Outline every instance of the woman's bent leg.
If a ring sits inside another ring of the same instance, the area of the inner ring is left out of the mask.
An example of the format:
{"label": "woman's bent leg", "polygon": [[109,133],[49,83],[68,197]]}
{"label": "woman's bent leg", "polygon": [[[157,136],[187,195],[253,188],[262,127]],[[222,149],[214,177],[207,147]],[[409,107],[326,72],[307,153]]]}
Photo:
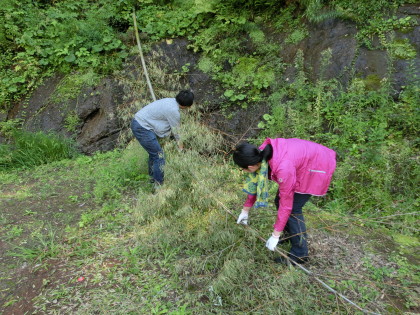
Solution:
{"label": "woman's bent leg", "polygon": [[292,246],[289,255],[290,258],[298,262],[307,259],[308,253],[306,227],[302,210],[303,207],[310,198],[312,196],[308,194],[299,194],[295,193],[293,205],[292,212],[286,225],[286,228],[290,234],[290,239]]}

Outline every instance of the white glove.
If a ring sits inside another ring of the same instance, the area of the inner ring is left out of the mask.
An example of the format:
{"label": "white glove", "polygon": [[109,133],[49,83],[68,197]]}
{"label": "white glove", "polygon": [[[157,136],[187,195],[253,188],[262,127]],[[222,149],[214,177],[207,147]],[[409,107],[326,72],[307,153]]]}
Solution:
{"label": "white glove", "polygon": [[269,250],[274,251],[279,241],[280,236],[274,236],[272,233],[272,236],[267,240],[266,245],[266,246]]}
{"label": "white glove", "polygon": [[239,216],[237,220],[237,224],[240,224],[247,225],[248,221],[248,212],[247,212],[243,210],[242,211]]}

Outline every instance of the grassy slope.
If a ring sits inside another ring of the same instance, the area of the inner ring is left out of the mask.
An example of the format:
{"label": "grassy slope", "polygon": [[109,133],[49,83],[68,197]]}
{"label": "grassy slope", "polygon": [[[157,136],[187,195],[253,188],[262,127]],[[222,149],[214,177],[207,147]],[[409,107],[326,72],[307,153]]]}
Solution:
{"label": "grassy slope", "polygon": [[[0,268],[2,309],[6,312],[34,309],[43,313],[64,313],[161,314],[250,313],[255,314],[298,313],[306,314],[355,313],[355,309],[329,293],[316,282],[299,270],[272,264],[272,255],[257,236],[267,237],[275,214],[274,207],[254,212],[251,218],[251,230],[244,230],[226,210],[238,213],[244,196],[240,191],[241,173],[219,156],[209,156],[220,144],[220,139],[191,119],[186,138],[186,151],[178,152],[172,143],[166,144],[167,162],[165,187],[156,194],[151,193],[149,184],[144,180],[145,155],[134,142],[126,150],[47,165],[28,171],[1,173],[1,207],[8,210],[2,211],[1,246],[8,253],[15,252],[14,257],[4,256]],[[308,268],[336,289],[364,307],[384,313],[402,313],[419,302],[412,288],[415,283],[415,265],[418,261],[413,253],[419,241],[410,237],[402,247],[394,241],[399,237],[383,229],[372,229],[372,222],[331,211],[324,211],[311,202],[306,209],[312,260]]]}
{"label": "grassy slope", "polygon": [[[123,151],[51,164],[27,171],[1,173],[0,218],[1,252],[5,254],[0,261],[0,308],[8,313],[36,310],[42,313],[68,313],[160,314],[250,313],[254,314],[289,313],[315,314],[336,313],[354,313],[355,309],[328,293],[317,283],[298,270],[274,265],[271,261],[272,256],[257,237],[269,235],[275,214],[275,207],[252,213],[252,231],[246,231],[224,210],[229,209],[238,214],[244,196],[240,191],[241,174],[220,156],[215,156],[221,140],[194,121],[190,121],[186,142],[187,151],[178,153],[170,143],[167,147],[167,183],[158,194],[153,195],[145,178],[145,157],[136,144]],[[418,255],[419,240],[378,227],[393,223],[393,217],[371,218],[364,216],[352,217],[343,213],[332,201],[326,209],[320,209],[316,203],[310,203],[305,210],[308,220],[312,261],[309,267],[330,285],[364,307],[384,313],[401,313],[408,310],[418,312]],[[255,58],[244,58],[253,66]],[[233,46],[227,37],[222,43]],[[229,83],[239,85],[240,78]],[[236,28],[225,26],[224,31]]]}

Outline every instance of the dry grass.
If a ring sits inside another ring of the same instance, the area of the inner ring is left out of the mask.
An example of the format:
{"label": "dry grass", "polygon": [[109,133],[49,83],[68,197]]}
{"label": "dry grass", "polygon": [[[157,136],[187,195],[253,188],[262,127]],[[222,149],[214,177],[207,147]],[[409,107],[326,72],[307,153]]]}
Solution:
{"label": "dry grass", "polygon": [[[267,209],[254,211],[251,217],[252,231],[244,231],[223,208],[238,214],[245,196],[241,191],[242,173],[225,160],[224,154],[215,154],[223,144],[223,140],[198,122],[195,113],[184,118],[183,133],[187,150],[179,152],[174,143],[168,143],[165,147],[167,162],[165,169],[166,182],[157,195],[141,194],[135,211],[137,243],[141,245],[145,255],[171,263],[173,276],[179,277],[186,295],[197,298],[194,307],[226,313],[273,314],[295,313],[310,314],[321,314],[337,312],[357,313],[353,307],[332,295],[301,271],[273,264],[271,254],[257,236],[265,237],[269,235],[276,212],[273,205]],[[358,238],[346,234],[338,225],[337,230],[329,228],[329,223],[322,224],[322,210],[311,204],[309,213],[310,223],[314,220],[322,227],[313,230],[309,227],[312,262],[307,267],[341,293],[346,294],[358,304],[369,309],[382,312],[388,308],[398,312],[402,307],[392,296],[398,291],[392,288],[389,275],[382,279],[372,279],[372,268],[399,268],[396,264],[389,261],[385,255],[369,252],[366,244],[371,243],[366,235]],[[287,251],[287,246],[283,244],[282,249]],[[198,301],[211,301],[204,304]],[[382,281],[390,281],[384,285]]]}

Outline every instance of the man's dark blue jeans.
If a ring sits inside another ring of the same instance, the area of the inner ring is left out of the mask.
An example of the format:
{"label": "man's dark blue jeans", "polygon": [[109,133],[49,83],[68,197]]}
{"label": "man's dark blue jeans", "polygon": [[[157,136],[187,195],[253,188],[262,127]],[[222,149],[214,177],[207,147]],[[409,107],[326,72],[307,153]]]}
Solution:
{"label": "man's dark blue jeans", "polygon": [[147,151],[149,155],[148,166],[149,175],[153,178],[154,182],[158,184],[163,184],[164,177],[164,173],[163,168],[165,163],[163,151],[159,143],[156,134],[152,130],[148,130],[144,128],[140,125],[136,119],[132,119],[131,128],[133,133],[135,137],[139,142],[142,147]]}
{"label": "man's dark blue jeans", "polygon": [[[303,214],[302,209],[306,202],[310,199],[311,195],[307,194],[301,194],[295,193],[294,198],[292,211],[288,221],[285,227],[284,232],[289,235],[289,238],[292,246],[289,255],[290,258],[294,260],[299,262],[299,258],[307,259],[308,255],[307,236],[306,231],[306,227]],[[278,191],[274,202],[278,210],[279,204],[279,193]]]}

